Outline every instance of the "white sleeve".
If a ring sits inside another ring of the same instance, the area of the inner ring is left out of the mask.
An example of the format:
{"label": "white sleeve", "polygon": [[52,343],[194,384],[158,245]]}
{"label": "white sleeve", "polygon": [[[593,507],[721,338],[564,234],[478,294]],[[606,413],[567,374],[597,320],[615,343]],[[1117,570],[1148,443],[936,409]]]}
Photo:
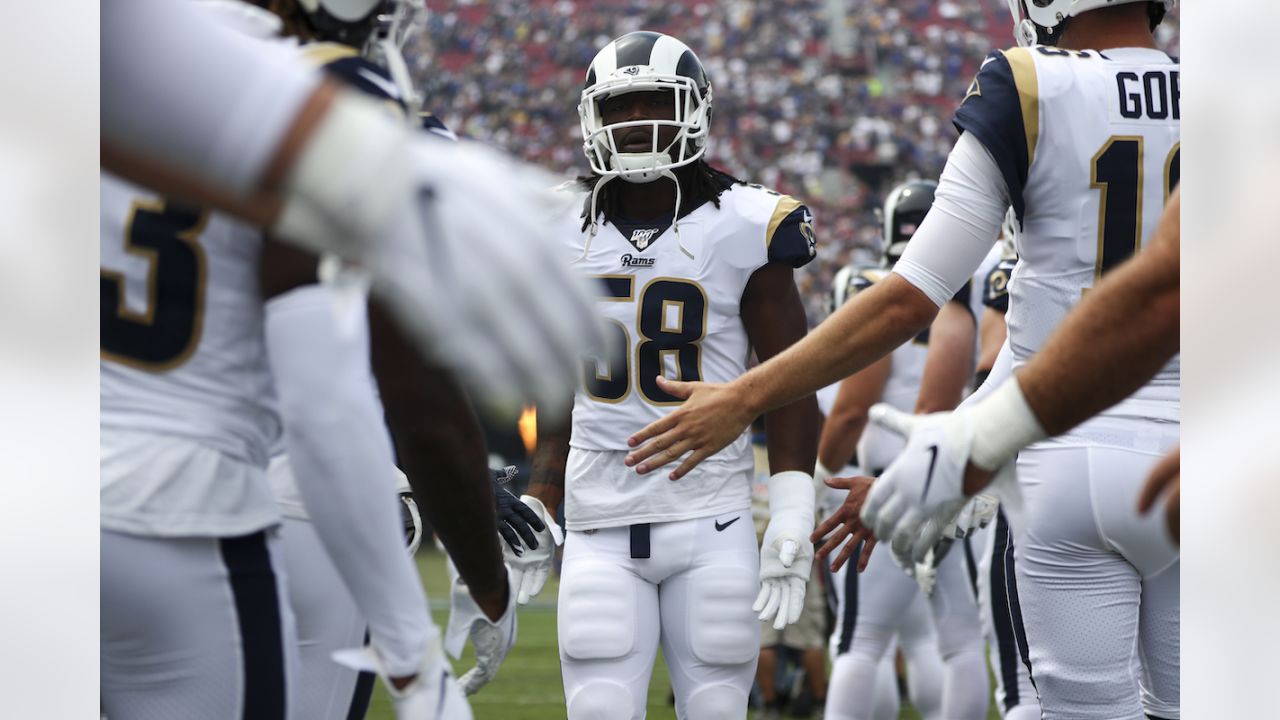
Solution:
{"label": "white sleeve", "polygon": [[952,298],[972,276],[998,237],[1000,228],[1010,203],[1006,183],[995,161],[980,141],[968,132],[963,132],[952,151],[940,179],[932,207],[893,270],[924,293],[940,307]]}
{"label": "white sleeve", "polygon": [[101,133],[103,140],[174,167],[232,193],[245,194],[254,187],[301,107],[321,80],[320,72],[301,61],[291,47],[250,37],[229,28],[224,19],[197,3],[168,0],[132,0],[113,4],[101,17]]}
{"label": "white sleeve", "polygon": [[324,547],[369,625],[370,637],[391,676],[412,674],[420,668],[422,657],[436,633],[416,570],[405,548],[396,494],[393,452],[380,404],[372,390],[367,317],[343,333],[335,320],[334,297],[329,287],[314,285],[293,290],[266,303],[266,339],[292,466],[302,500]]}

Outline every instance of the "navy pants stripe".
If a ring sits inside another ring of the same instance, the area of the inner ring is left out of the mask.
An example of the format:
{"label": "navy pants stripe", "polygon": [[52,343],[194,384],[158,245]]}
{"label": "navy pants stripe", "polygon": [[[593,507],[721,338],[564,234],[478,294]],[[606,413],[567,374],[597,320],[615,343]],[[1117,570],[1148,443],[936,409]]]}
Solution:
{"label": "navy pants stripe", "polygon": [[284,720],[286,716],[286,674],[280,599],[264,531],[245,536],[222,539],[219,544],[223,562],[228,571],[237,614],[237,618],[243,651],[244,691],[243,720]]}

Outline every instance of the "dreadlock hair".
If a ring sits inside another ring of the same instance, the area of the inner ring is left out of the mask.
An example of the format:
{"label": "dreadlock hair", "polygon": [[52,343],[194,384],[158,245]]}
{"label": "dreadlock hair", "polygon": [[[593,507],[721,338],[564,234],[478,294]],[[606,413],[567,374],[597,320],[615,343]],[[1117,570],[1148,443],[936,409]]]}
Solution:
{"label": "dreadlock hair", "polygon": [[[716,208],[720,207],[719,197],[726,190],[736,184],[746,183],[718,169],[700,159],[687,166],[678,168],[674,172],[681,185],[681,191],[684,197],[678,220],[707,202],[711,202]],[[607,223],[617,212],[617,196],[618,184],[610,183],[601,190],[598,198],[597,211]],[[576,182],[581,189],[590,192],[601,178],[597,173],[576,177]],[[586,231],[591,224],[590,209],[590,198],[585,201],[581,215],[583,219],[582,230]]]}

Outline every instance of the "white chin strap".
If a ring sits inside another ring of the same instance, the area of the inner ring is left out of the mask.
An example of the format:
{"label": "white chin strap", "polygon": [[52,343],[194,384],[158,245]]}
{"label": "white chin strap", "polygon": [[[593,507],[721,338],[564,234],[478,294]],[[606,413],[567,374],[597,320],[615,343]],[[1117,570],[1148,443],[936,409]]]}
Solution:
{"label": "white chin strap", "polygon": [[[640,184],[652,182],[664,176],[664,171],[655,169],[664,166],[668,166],[673,163],[669,152],[634,153],[614,153],[611,158],[611,164],[619,173],[619,177],[629,182]],[[666,174],[671,174],[667,169]]]}
{"label": "white chin strap", "polygon": [[[592,190],[589,209],[590,221],[587,238],[582,254],[577,261],[585,260],[589,252],[592,240],[598,232],[597,209],[597,202],[600,191],[609,182],[618,176],[635,183],[648,182],[652,180],[635,180],[626,175],[609,175],[600,177]],[[682,197],[681,185],[672,170],[668,169],[650,171],[656,176],[651,179],[668,178],[675,186],[675,206],[672,225],[678,247],[683,254],[693,261],[694,256],[683,244],[679,228],[679,214]],[[633,156],[640,155],[651,158],[653,154],[629,154]]]}

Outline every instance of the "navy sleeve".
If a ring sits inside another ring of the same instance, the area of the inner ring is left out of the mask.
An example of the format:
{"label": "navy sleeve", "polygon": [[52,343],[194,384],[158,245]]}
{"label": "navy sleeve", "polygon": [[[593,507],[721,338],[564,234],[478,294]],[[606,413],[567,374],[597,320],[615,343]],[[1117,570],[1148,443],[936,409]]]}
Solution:
{"label": "navy sleeve", "polygon": [[795,268],[803,267],[816,256],[816,237],[812,225],[813,217],[808,208],[789,196],[783,196],[779,201],[768,227],[766,240],[768,261],[783,263]]}
{"label": "navy sleeve", "polygon": [[948,302],[958,303],[968,311],[971,316],[974,314],[973,306],[970,300],[973,291],[972,286],[972,281],[967,281]]}
{"label": "navy sleeve", "polygon": [[1036,69],[1030,52],[1023,47],[1010,50],[993,52],[984,62],[956,113],[953,122],[958,130],[969,133],[978,139],[992,156],[1005,180],[1017,220],[1021,223],[1024,212],[1023,190],[1034,154],[1039,132],[1039,96]]}
{"label": "navy sleeve", "polygon": [[990,271],[984,283],[983,302],[984,306],[991,308],[1003,314],[1008,312],[1008,286],[1017,260],[1002,260],[997,266]]}

